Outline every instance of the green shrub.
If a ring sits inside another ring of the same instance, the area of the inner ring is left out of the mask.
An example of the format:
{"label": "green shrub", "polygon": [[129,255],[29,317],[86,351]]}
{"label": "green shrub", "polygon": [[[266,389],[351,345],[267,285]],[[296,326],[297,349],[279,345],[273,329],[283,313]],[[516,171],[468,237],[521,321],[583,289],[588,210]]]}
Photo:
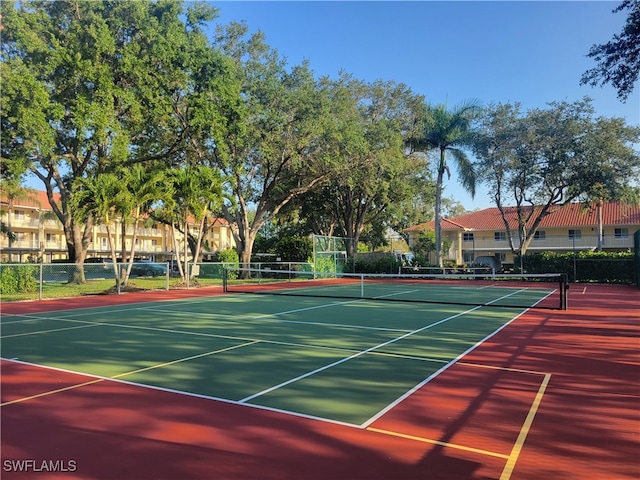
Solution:
{"label": "green shrub", "polygon": [[235,263],[235,264],[239,263],[239,256],[236,250],[232,248],[222,250],[216,253],[214,257],[214,261],[226,263]]}
{"label": "green shrub", "polygon": [[336,265],[335,259],[333,255],[325,255],[327,256],[316,255],[314,267],[314,271],[319,272],[333,272],[340,271],[340,265]]}
{"label": "green shrub", "polygon": [[381,258],[371,260],[367,259],[356,258],[355,261],[348,262],[348,271],[352,273],[371,273],[375,274],[380,273],[398,273],[402,264],[392,256],[388,255]]}
{"label": "green shrub", "polygon": [[38,284],[36,277],[39,267],[27,265],[15,265],[8,267],[3,267],[0,276],[0,294],[31,293],[37,292]]}
{"label": "green shrub", "polygon": [[[551,252],[529,253],[523,257],[523,268],[526,273],[566,273],[570,282],[622,283],[626,284],[633,283],[634,273],[633,254],[625,252],[602,252],[580,251],[581,252],[555,253]],[[515,262],[516,267],[520,264],[520,260],[516,257]]]}
{"label": "green shrub", "polygon": [[291,237],[283,237],[278,240],[274,248],[277,255],[282,262],[305,262],[313,253],[313,247],[312,242],[309,238],[295,237]]}
{"label": "green shrub", "polygon": [[[232,248],[228,249],[222,250],[216,253],[213,259],[216,262],[220,262],[228,265],[232,267],[239,267],[239,256],[236,250]],[[228,279],[236,279],[238,275],[236,271],[228,272]]]}

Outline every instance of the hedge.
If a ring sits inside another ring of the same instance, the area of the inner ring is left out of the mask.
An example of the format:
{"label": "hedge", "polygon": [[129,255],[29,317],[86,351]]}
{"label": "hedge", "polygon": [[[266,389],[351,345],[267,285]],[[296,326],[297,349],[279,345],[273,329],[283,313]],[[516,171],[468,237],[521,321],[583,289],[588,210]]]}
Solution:
{"label": "hedge", "polygon": [[10,266],[2,266],[0,277],[0,293],[4,295],[8,294],[23,293],[33,293],[38,291],[38,284],[36,277],[38,274],[38,267],[29,265],[14,265]]}
{"label": "hedge", "polygon": [[[634,270],[633,253],[623,252],[596,252],[580,251],[582,252],[555,253],[551,252],[527,253],[523,258],[523,268],[526,273],[566,273],[570,282],[616,283],[621,284],[631,284],[635,281]],[[515,266],[520,264],[519,257],[515,261]]]}

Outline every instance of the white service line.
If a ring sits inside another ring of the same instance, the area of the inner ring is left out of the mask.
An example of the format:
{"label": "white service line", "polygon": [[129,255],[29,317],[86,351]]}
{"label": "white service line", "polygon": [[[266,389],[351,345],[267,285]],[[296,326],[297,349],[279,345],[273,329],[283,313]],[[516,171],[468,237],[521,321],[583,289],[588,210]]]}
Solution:
{"label": "white service line", "polygon": [[257,393],[239,400],[239,403],[244,403],[275,390],[333,367],[382,347],[398,341],[412,335],[423,331],[443,323],[481,308],[481,305],[430,324],[416,330],[411,331],[403,335],[364,350],[350,356],[337,361],[276,385]]}

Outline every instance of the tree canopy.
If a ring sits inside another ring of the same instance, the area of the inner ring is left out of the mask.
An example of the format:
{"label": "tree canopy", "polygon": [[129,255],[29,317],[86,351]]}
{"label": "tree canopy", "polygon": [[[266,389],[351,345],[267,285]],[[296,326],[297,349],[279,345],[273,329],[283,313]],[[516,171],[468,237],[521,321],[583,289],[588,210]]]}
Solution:
{"label": "tree canopy", "polygon": [[615,34],[612,40],[604,44],[593,45],[589,51],[588,56],[596,62],[596,66],[588,70],[582,75],[580,83],[595,86],[602,86],[609,83],[617,90],[617,95],[622,101],[626,101],[633,90],[640,73],[640,2],[636,0],[625,0],[613,10],[613,13],[629,10],[625,26],[620,34]]}
{"label": "tree canopy", "polygon": [[[246,23],[232,23],[209,29],[218,12],[207,3],[133,0],[126,2],[94,2],[27,0],[3,4],[1,59],[0,123],[2,128],[0,173],[4,181],[16,181],[29,172],[42,182],[53,211],[63,225],[70,260],[81,265],[87,254],[95,221],[110,223],[116,210],[123,230],[149,216],[172,227],[186,239],[181,258],[199,258],[209,215],[222,216],[232,225],[240,260],[249,263],[257,233],[278,223],[295,223],[298,231],[358,238],[364,235],[377,245],[389,227],[397,231],[434,216],[436,255],[441,262],[443,186],[452,161],[464,187],[474,194],[479,169],[493,189],[495,203],[501,208],[513,200],[523,221],[519,248],[525,248],[529,237],[532,206],[537,204],[541,217],[568,201],[617,198],[627,186],[623,179],[636,174],[638,131],[619,119],[595,118],[590,101],[559,102],[523,113],[517,104],[496,105],[484,113],[476,100],[454,108],[430,104],[404,84],[382,79],[367,82],[342,71],[336,78],[317,78],[308,61],[293,66],[258,33],[250,35]],[[616,10],[632,9],[627,28],[637,25],[637,2],[626,1]],[[633,30],[617,38],[632,50]],[[122,257],[133,259],[134,247],[127,252],[123,233]],[[473,146],[481,162],[475,166],[468,155]],[[73,281],[83,281],[83,268],[75,269]],[[475,126],[480,121],[484,134],[479,138]],[[198,229],[186,226],[195,219]]]}
{"label": "tree canopy", "polygon": [[442,235],[441,222],[444,173],[450,179],[450,170],[447,159],[452,157],[458,171],[462,185],[473,196],[475,195],[476,181],[475,167],[467,153],[471,151],[476,141],[476,133],[474,127],[474,122],[480,115],[482,111],[479,103],[474,100],[469,100],[451,109],[444,105],[428,105],[423,120],[423,128],[408,139],[408,147],[412,152],[435,153],[436,182],[435,203],[435,245],[436,263],[442,267]]}
{"label": "tree canopy", "polygon": [[[18,176],[28,170],[41,180],[47,192],[51,206],[63,225],[70,258],[82,264],[87,252],[93,220],[90,215],[81,224],[72,213],[70,203],[76,179],[95,177],[127,164],[175,161],[184,155],[191,131],[197,129],[203,107],[202,98],[207,97],[206,108],[212,103],[226,104],[221,98],[219,75],[226,71],[222,59],[203,54],[208,41],[199,28],[201,23],[215,18],[215,10],[196,3],[189,5],[185,24],[182,3],[172,1],[86,2],[32,0],[16,5],[9,3],[3,4],[2,83],[2,159],[7,171]],[[80,268],[78,281],[82,281]]]}
{"label": "tree canopy", "polygon": [[491,187],[496,205],[501,211],[507,232],[513,227],[509,222],[515,208],[519,241],[515,245],[509,232],[512,251],[525,252],[543,218],[570,202],[592,198],[596,193],[616,195],[633,179],[637,179],[640,166],[640,157],[633,147],[640,139],[640,128],[626,125],[623,119],[596,117],[589,98],[574,102],[553,102],[545,109],[532,109],[523,113],[519,104],[497,104],[489,107],[482,121],[481,136],[475,151],[479,161],[478,167],[483,181]]}

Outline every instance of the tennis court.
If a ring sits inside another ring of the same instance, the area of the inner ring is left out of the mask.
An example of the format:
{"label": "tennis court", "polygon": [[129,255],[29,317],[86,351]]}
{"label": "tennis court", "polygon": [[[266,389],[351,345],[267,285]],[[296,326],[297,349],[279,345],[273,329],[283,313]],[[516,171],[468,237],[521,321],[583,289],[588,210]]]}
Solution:
{"label": "tennis court", "polygon": [[[504,340],[506,332],[530,335],[542,319],[565,312],[516,308],[501,301],[507,298],[542,306],[556,290],[478,284],[478,280],[439,291],[443,304],[353,298],[354,293],[316,297],[297,289],[300,281],[268,282],[272,295],[223,294],[161,299],[99,306],[73,305],[68,309],[4,312],[1,320],[2,360],[3,469],[8,478],[23,478],[43,464],[62,478],[296,478],[302,468],[307,478],[424,478],[425,471],[444,469],[436,478],[520,478],[514,472],[552,378],[552,368],[512,361],[521,343]],[[84,454],[92,443],[97,447],[139,452],[132,456],[92,460]],[[418,288],[384,284],[377,278],[374,296],[395,298]],[[266,293],[264,283],[250,282],[250,290]],[[31,459],[33,464],[7,463]],[[322,457],[322,467],[312,466]]]}

